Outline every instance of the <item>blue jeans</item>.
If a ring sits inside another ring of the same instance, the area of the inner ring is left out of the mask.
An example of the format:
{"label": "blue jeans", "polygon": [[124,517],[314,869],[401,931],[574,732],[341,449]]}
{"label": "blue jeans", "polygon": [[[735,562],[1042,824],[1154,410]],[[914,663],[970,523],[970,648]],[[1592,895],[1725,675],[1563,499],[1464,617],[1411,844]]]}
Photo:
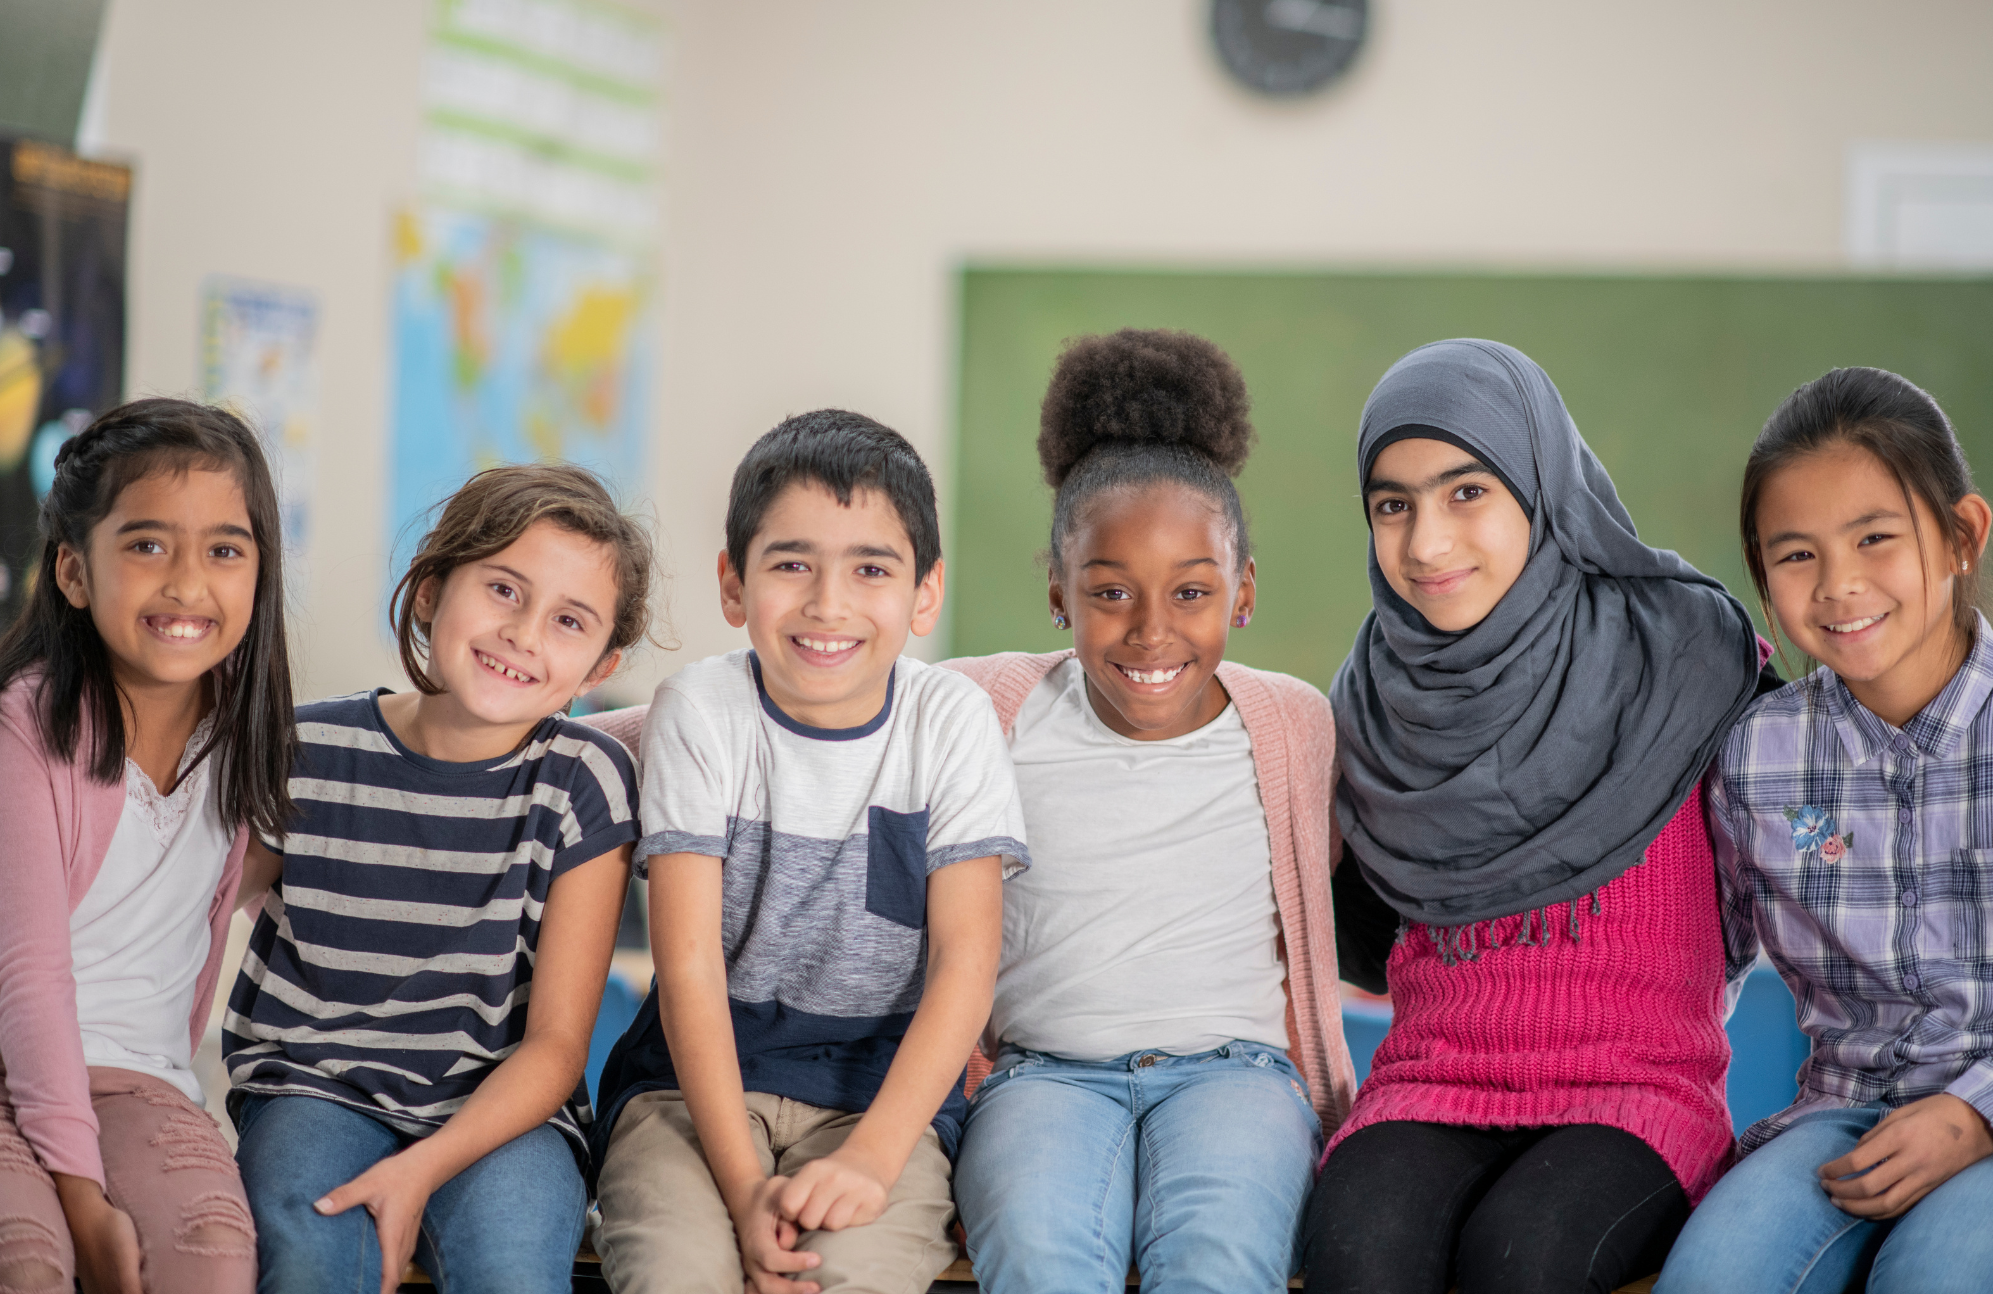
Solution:
{"label": "blue jeans", "polygon": [[1984,1159],[1947,1180],[1894,1222],[1867,1221],[1841,1211],[1818,1185],[1818,1166],[1846,1154],[1886,1111],[1870,1106],[1817,1112],[1802,1117],[1728,1173],[1693,1214],[1678,1239],[1656,1287],[1656,1294],[1833,1294],[1860,1287],[1865,1272],[1868,1294],[1988,1294],[1993,1291],[1993,1158]]}
{"label": "blue jeans", "polygon": [[[414,1140],[371,1117],[327,1100],[303,1096],[251,1096],[242,1109],[237,1160],[258,1231],[259,1294],[379,1294],[383,1261],[373,1220],[363,1206],[326,1218],[312,1208],[314,1202]],[[570,1290],[574,1258],[583,1231],[586,1192],[573,1150],[562,1133],[544,1124],[484,1156],[435,1191],[425,1208],[414,1256],[440,1290],[479,1294],[564,1294]]]}
{"label": "blue jeans", "polygon": [[1072,1061],[1035,1053],[1008,1052],[977,1094],[967,1122],[955,1178],[957,1203],[981,1287],[992,1294],[1119,1294],[1131,1263],[1140,1269],[1144,1293],[1275,1291],[1291,1275],[1322,1133],[1298,1071],[1282,1053],[1258,1044],[1237,1043],[1188,1057],[1141,1051],[1106,1062]]}

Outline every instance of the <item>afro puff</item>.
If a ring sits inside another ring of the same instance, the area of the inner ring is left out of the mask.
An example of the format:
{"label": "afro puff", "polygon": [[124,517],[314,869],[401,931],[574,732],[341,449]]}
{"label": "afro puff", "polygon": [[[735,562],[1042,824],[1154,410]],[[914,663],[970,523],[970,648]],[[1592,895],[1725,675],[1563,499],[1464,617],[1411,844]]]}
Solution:
{"label": "afro puff", "polygon": [[1237,568],[1243,572],[1251,550],[1243,508],[1232,479],[1242,468],[1256,438],[1248,417],[1249,401],[1243,379],[1229,357],[1210,341],[1182,331],[1125,329],[1113,334],[1082,337],[1069,344],[1059,359],[1043,403],[1037,449],[1046,480],[1055,492],[1049,559],[1055,570],[1063,567],[1063,544],[1096,498],[1108,492],[1170,481],[1202,493],[1219,507],[1231,532]]}
{"label": "afro puff", "polygon": [[1037,450],[1047,483],[1057,490],[1087,453],[1105,443],[1181,446],[1204,456],[1229,477],[1240,472],[1256,438],[1248,416],[1250,403],[1242,376],[1228,356],[1211,341],[1183,331],[1124,329],[1113,334],[1085,336],[1070,343],[1060,357],[1042,404]]}

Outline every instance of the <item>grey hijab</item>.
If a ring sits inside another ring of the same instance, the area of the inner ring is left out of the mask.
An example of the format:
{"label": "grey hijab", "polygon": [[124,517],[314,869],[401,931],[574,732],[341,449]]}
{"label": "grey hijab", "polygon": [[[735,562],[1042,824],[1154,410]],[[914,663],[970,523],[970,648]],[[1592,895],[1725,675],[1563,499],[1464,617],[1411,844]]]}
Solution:
{"label": "grey hijab", "polygon": [[1676,554],[1643,545],[1605,470],[1586,445],[1546,372],[1512,347],[1481,340],[1449,340],[1422,347],[1399,360],[1378,383],[1363,412],[1357,455],[1364,481],[1381,447],[1412,432],[1465,446],[1509,483],[1531,517],[1530,556],[1518,580],[1482,622],[1461,633],[1440,632],[1390,588],[1370,547],[1373,607],[1332,687],[1341,771],[1335,806],[1341,831],[1377,892],[1407,920],[1446,930],[1568,901],[1575,930],[1578,901],[1633,866],[1690,794],[1753,695],[1759,667],[1753,623],[1735,598]]}

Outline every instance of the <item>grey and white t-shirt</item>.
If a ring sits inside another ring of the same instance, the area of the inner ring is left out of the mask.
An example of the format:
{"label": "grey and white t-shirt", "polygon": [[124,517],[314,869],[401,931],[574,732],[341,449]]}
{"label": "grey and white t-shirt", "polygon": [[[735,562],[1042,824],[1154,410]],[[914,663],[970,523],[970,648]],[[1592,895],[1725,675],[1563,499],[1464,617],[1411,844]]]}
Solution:
{"label": "grey and white t-shirt", "polygon": [[1239,1040],[1289,1047],[1269,838],[1248,734],[1235,706],[1193,733],[1154,742],[1117,735],[1092,711],[1080,662],[1070,658],[1054,668],[1024,701],[1010,743],[1036,865],[1006,888],[1004,949],[990,1030],[1002,1045],[1080,1060],[1105,1060],[1143,1049],[1188,1055]]}
{"label": "grey and white t-shirt", "polygon": [[[869,1108],[921,998],[925,975],[927,877],[944,866],[978,857],[1003,856],[1006,875],[1028,867],[1022,812],[1000,726],[988,697],[968,679],[909,658],[897,661],[882,711],[863,726],[836,730],[808,727],[782,712],[767,695],[752,651],[743,650],[690,665],[658,689],[643,734],[640,871],[650,856],[691,852],[722,858],[722,932],[737,1048],[745,1087],[829,1108],[856,1111]],[[611,1055],[600,1087],[602,1145],[621,1102],[639,1091],[676,1085],[653,996]],[[951,1154],[965,1107],[958,1091],[935,1122]]]}

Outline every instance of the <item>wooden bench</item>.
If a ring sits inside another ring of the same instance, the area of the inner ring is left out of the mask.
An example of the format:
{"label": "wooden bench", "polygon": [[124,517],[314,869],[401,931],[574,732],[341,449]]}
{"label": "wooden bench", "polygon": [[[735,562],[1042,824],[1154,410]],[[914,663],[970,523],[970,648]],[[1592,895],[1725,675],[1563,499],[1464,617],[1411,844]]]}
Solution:
{"label": "wooden bench", "polygon": [[[575,1276],[593,1286],[600,1282],[600,1260],[585,1241],[576,1257]],[[940,1274],[936,1284],[973,1284],[976,1278],[968,1259],[963,1255]],[[428,1276],[412,1262],[403,1276],[402,1290],[417,1291],[429,1289],[432,1284]],[[1655,1278],[1650,1276],[1622,1287],[1616,1294],[1651,1294]],[[1139,1284],[1139,1275],[1131,1270],[1127,1283],[1132,1287]],[[1302,1278],[1296,1277],[1288,1282],[1290,1288],[1302,1288]]]}

